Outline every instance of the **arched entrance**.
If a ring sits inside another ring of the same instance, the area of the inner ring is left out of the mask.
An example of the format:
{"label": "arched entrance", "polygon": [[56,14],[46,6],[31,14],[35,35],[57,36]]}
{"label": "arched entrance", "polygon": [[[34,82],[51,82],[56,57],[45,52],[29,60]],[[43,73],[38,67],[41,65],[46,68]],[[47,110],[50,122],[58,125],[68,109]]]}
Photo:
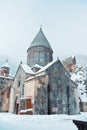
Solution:
{"label": "arched entrance", "polygon": [[15,106],[14,111],[15,109],[15,114],[18,114],[19,112],[19,104],[18,97],[16,97],[15,100]]}

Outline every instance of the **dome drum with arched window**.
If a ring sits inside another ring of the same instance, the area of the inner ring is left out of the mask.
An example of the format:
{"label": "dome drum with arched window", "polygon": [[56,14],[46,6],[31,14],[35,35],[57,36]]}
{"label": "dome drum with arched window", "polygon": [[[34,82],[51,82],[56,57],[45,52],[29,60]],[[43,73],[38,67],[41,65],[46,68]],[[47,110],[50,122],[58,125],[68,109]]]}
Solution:
{"label": "dome drum with arched window", "polygon": [[32,42],[30,46],[27,51],[27,64],[32,67],[33,66],[36,64],[38,64],[42,66],[44,66],[53,60],[53,55],[52,57],[53,51],[50,45],[43,32],[41,28],[40,29],[38,33]]}

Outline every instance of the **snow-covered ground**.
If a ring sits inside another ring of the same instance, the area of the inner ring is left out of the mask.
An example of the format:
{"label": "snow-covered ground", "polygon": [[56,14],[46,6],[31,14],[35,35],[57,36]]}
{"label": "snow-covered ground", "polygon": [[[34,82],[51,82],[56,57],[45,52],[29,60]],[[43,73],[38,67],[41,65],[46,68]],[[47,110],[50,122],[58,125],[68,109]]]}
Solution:
{"label": "snow-covered ground", "polygon": [[72,120],[75,119],[83,120],[87,120],[87,113],[83,113],[78,115],[32,115],[34,116],[30,115],[31,116],[27,115],[15,115],[7,113],[0,113],[0,130],[77,130],[77,127],[73,124]]}

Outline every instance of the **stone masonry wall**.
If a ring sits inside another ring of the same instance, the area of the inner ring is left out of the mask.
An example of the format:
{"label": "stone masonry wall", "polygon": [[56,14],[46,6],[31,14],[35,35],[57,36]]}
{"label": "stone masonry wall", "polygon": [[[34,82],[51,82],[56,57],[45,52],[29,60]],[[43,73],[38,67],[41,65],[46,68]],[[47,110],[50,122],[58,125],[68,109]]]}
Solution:
{"label": "stone masonry wall", "polygon": [[75,114],[77,113],[76,102],[75,96],[72,89],[70,77],[69,77],[67,73],[66,75],[65,69],[59,61],[59,64],[55,63],[54,66],[50,67],[50,69],[48,71],[49,75],[50,73],[49,78],[48,92],[49,90],[48,94],[49,94],[48,98],[49,97],[48,101],[49,99],[48,103],[49,101],[48,106],[49,104],[48,108],[50,108],[49,111],[50,114]]}
{"label": "stone masonry wall", "polygon": [[[46,76],[41,76],[37,78],[38,83],[37,81],[35,85],[36,87],[36,92],[37,90],[34,103],[34,114],[77,114],[78,112],[77,102],[74,94],[73,86],[72,86],[69,73],[66,71],[62,64],[59,61],[57,62],[47,69],[46,73]],[[46,77],[47,76],[48,77],[46,81]]]}
{"label": "stone masonry wall", "polygon": [[35,98],[34,105],[34,114],[47,114],[48,113],[47,102],[48,102],[47,95],[47,90],[48,80],[48,76],[46,75],[47,76],[42,76],[37,78],[37,82],[36,87],[37,85],[36,90]]}

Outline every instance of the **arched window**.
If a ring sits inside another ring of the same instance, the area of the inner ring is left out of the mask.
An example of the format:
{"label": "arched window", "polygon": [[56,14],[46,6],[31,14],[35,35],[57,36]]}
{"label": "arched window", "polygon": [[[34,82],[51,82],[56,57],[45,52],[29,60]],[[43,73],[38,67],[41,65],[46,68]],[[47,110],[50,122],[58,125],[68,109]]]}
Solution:
{"label": "arched window", "polygon": [[49,52],[47,52],[46,55],[46,63],[50,62],[49,61]]}
{"label": "arched window", "polygon": [[37,53],[36,51],[34,54],[34,63],[38,63],[39,55],[38,51]]}
{"label": "arched window", "polygon": [[29,59],[31,67],[33,64],[33,54],[31,52]]}
{"label": "arched window", "polygon": [[44,53],[40,52],[40,62],[43,66],[44,64]]}
{"label": "arched window", "polygon": [[24,85],[22,86],[21,95],[24,96]]}

